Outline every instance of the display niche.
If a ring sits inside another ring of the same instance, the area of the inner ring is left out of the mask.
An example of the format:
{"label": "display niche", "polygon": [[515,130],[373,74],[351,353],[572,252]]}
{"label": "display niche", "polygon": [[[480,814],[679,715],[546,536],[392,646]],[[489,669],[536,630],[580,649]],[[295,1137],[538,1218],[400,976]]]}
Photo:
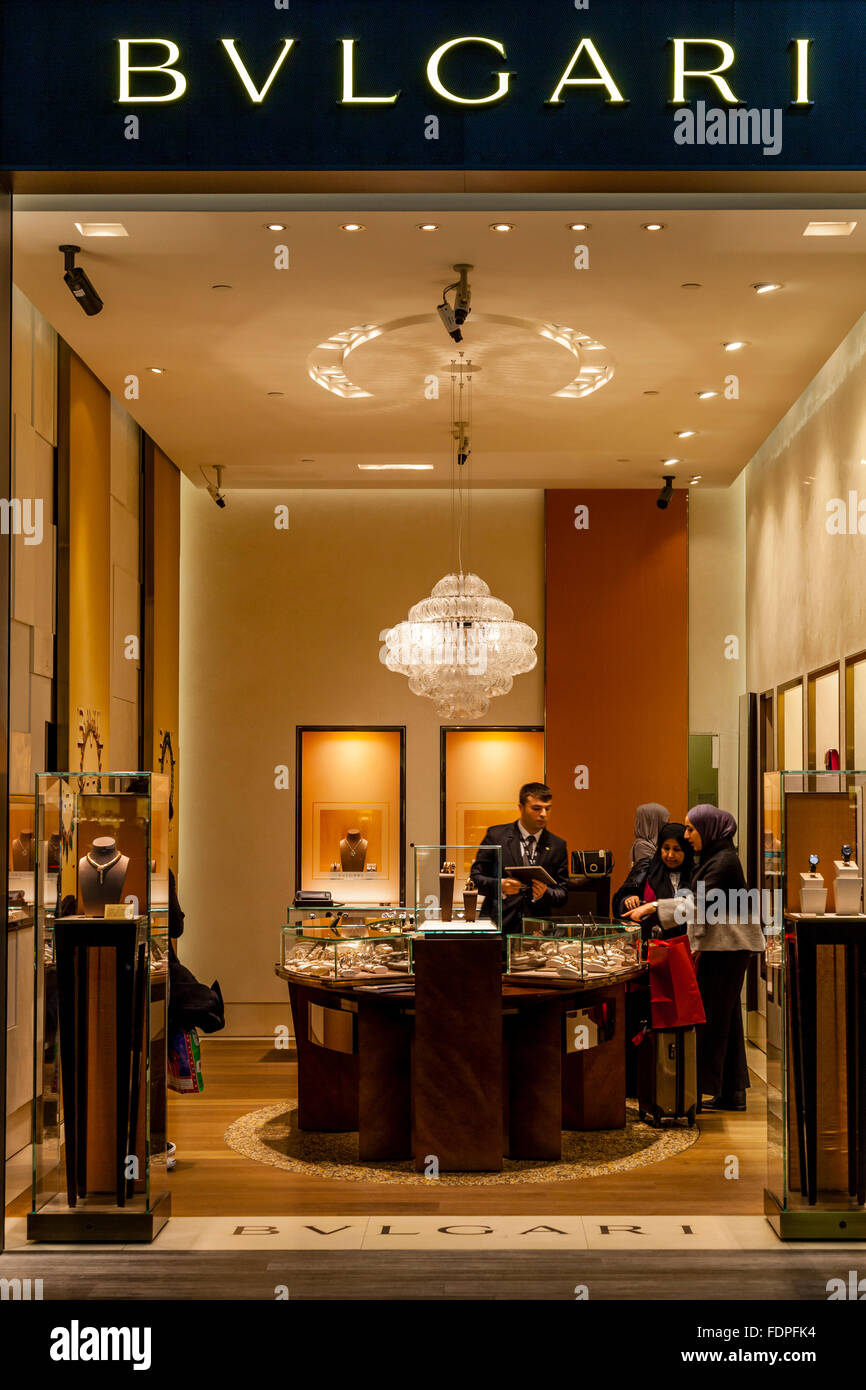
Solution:
{"label": "display niche", "polygon": [[307,727],[297,729],[296,890],[329,891],[335,902],[383,904],[402,903],[405,893],[405,727]]}
{"label": "display niche", "polygon": [[545,744],[543,727],[503,726],[485,729],[442,726],[440,737],[440,837],[443,843],[467,847],[459,867],[462,872],[469,873],[475,849],[481,842],[489,826],[517,821],[518,813],[518,791],[523,784],[534,781],[544,782]]}

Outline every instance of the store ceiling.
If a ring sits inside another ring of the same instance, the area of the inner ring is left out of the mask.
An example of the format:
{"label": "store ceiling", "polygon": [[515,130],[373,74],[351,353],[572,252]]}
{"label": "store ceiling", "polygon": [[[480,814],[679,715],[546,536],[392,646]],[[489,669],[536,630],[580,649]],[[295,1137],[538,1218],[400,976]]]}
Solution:
{"label": "store ceiling", "polygon": [[[20,212],[14,223],[14,280],[118,398],[130,373],[140,376],[141,396],[126,406],[166,453],[200,486],[200,468],[223,464],[225,489],[287,485],[441,487],[449,482],[449,363],[456,353],[435,311],[456,262],[472,263],[473,310],[460,347],[475,366],[473,464],[476,485],[516,487],[656,487],[663,470],[682,481],[699,474],[704,487],[730,483],[866,308],[866,219],[847,237],[802,237],[809,220],[858,220],[856,211],[592,211],[588,233],[573,233],[563,212],[369,212],[343,216],[329,212],[115,212]],[[578,371],[571,353],[537,332],[544,323],[562,325],[603,343],[616,368],[612,381],[583,400],[555,395]],[[323,389],[308,374],[316,349],[334,334],[413,319],[355,348],[344,374],[369,395],[346,399]],[[103,313],[87,319],[64,286],[59,243],[82,245],[80,260],[106,304]],[[81,238],[74,222],[121,222],[127,238]],[[433,463],[428,472],[359,472],[358,463]],[[725,400],[724,379],[732,371],[740,377],[740,399]],[[275,269],[275,246],[289,246],[290,269]],[[574,269],[574,247],[589,247],[589,269]],[[751,286],[777,280],[785,289],[758,296]],[[431,375],[441,380],[439,399],[427,399]],[[728,354],[721,344],[746,339],[747,348]],[[495,220],[515,224],[510,233],[491,232]],[[360,233],[339,230],[350,219],[366,225]],[[288,222],[285,233],[265,230],[267,221]],[[661,233],[641,230],[653,219],[667,224]],[[417,230],[425,220],[440,224],[433,233]],[[674,436],[687,428],[698,433],[684,442]],[[662,470],[669,456],[682,463]]]}

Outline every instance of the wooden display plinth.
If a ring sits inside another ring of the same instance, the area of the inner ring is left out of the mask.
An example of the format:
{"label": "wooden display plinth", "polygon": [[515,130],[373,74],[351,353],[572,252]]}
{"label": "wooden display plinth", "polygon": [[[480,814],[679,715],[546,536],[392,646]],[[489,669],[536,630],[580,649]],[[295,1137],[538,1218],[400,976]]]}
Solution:
{"label": "wooden display plinth", "polygon": [[434,1158],[440,1171],[494,1171],[502,1169],[503,1111],[502,945],[499,936],[493,939],[476,937],[418,940],[414,948],[415,976],[415,1023],[412,1145],[416,1171],[424,1171]]}
{"label": "wooden display plinth", "polygon": [[625,985],[620,984],[592,991],[579,1001],[578,1008],[590,1010],[593,1020],[599,1028],[610,1032],[610,1038],[584,1051],[564,1052],[562,1070],[562,1128],[566,1130],[589,1131],[624,1128],[626,1121],[625,1094],[626,1086]]}
{"label": "wooden display plinth", "polygon": [[88,1196],[78,1200],[74,1209],[60,1195],[38,1211],[27,1215],[27,1235],[29,1240],[51,1243],[109,1243],[152,1242],[171,1217],[171,1193],[165,1192],[154,1201],[150,1211],[146,1210],[144,1197],[133,1197],[121,1208]]}

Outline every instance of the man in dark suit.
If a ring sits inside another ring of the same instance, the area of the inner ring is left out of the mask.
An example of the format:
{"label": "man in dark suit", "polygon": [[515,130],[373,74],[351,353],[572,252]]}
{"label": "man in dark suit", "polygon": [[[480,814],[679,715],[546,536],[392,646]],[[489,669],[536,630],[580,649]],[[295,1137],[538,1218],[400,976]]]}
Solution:
{"label": "man in dark suit", "polygon": [[[551,789],[542,783],[527,783],[521,789],[519,795],[519,817],[516,822],[488,828],[471,871],[471,879],[484,898],[480,915],[496,919],[501,889],[503,937],[520,933],[524,916],[544,916],[561,909],[567,899],[568,861],[566,842],[546,829],[552,798]],[[529,886],[506,875],[507,868],[534,864],[542,865],[556,882],[556,886],[548,886],[535,880]],[[485,856],[482,848],[487,845],[502,845],[501,867],[503,878],[491,874],[491,855]]]}

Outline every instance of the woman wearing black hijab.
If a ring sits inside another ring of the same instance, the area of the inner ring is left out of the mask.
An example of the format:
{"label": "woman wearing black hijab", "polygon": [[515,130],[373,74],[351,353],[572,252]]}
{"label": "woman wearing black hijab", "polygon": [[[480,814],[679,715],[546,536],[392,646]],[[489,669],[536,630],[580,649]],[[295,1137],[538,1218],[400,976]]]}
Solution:
{"label": "woman wearing black hijab", "polygon": [[625,881],[612,898],[612,913],[617,916],[654,900],[672,898],[689,889],[694,865],[694,853],[686,834],[684,824],[667,822],[661,826],[653,855],[634,865]]}
{"label": "woman wearing black hijab", "polygon": [[[698,1091],[707,1098],[699,1104],[703,1111],[729,1110],[744,1111],[749,1084],[740,998],[749,956],[766,948],[760,924],[740,919],[749,915],[740,907],[747,883],[733,841],[737,823],[730,813],[709,805],[696,805],[687,814],[684,833],[700,859],[690,884],[695,897],[685,917],[691,947],[696,956],[698,981],[707,1021],[697,1029]],[[635,921],[655,910],[663,929],[684,918],[683,902],[668,898],[638,909],[630,915]]]}

